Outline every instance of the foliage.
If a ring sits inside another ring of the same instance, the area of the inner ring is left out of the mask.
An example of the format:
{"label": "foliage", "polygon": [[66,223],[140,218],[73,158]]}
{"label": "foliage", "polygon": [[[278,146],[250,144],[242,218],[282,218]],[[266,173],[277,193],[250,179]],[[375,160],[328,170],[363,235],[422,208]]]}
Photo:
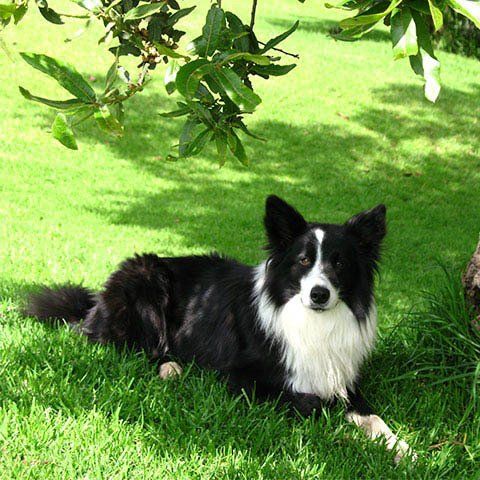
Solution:
{"label": "foliage", "polygon": [[[177,103],[178,109],[163,115],[170,118],[186,116],[178,145],[178,157],[187,157],[199,153],[208,141],[215,142],[221,166],[225,162],[228,149],[243,165],[249,162],[237,131],[254,137],[244,122],[244,116],[252,113],[261,102],[261,98],[254,92],[251,79],[255,76],[266,78],[287,74],[296,64],[279,64],[280,58],[275,52],[277,46],[296,30],[298,22],[285,32],[265,43],[260,42],[253,30],[254,12],[249,27],[232,12],[222,9],[219,2],[212,5],[207,14],[201,34],[190,43],[187,52],[181,52],[178,43],[185,32],[178,29],[178,23],[192,12],[195,7],[181,8],[176,0],[141,3],[137,0],[75,0],[87,13],[87,22],[96,19],[105,25],[105,33],[99,43],[105,43],[115,58],[107,73],[103,92],[96,92],[86,79],[72,66],[42,54],[22,53],[22,57],[33,67],[52,77],[74,97],[61,101],[41,98],[20,87],[20,91],[25,98],[45,104],[59,111],[52,128],[53,136],[69,148],[77,148],[72,127],[93,116],[99,127],[115,136],[123,135],[124,102],[143,89],[148,80],[148,72],[156,69],[159,64],[167,64],[165,75],[165,87],[169,95],[176,91],[182,97]],[[26,11],[27,3],[3,5],[5,25],[12,19],[16,23]],[[129,54],[140,59],[138,79],[134,82],[129,72],[121,65],[123,57]],[[56,13],[43,1],[37,5],[45,19],[56,24],[63,23],[64,15]],[[179,158],[170,154],[169,159]]]}
{"label": "foliage", "polygon": [[454,53],[475,57],[480,60],[480,32],[473,22],[453,10],[448,10],[444,17],[444,25],[442,29],[434,35],[436,44],[443,50]]}
{"label": "foliage", "polygon": [[[73,128],[92,116],[100,128],[117,137],[123,135],[124,103],[145,87],[151,71],[166,63],[165,86],[168,94],[179,93],[178,109],[164,114],[168,118],[186,117],[178,143],[178,154],[166,157],[171,160],[198,154],[208,142],[215,142],[220,165],[225,164],[227,149],[243,164],[249,163],[239,132],[257,138],[246,126],[244,119],[262,103],[252,84],[252,78],[258,76],[267,79],[273,76],[286,75],[296,64],[280,64],[280,53],[298,57],[277,47],[297,29],[298,21],[283,33],[265,43],[259,41],[254,29],[257,0],[252,0],[252,14],[248,25],[234,13],[223,9],[219,0],[209,8],[201,34],[190,42],[186,52],[180,51],[179,42],[185,32],[177,28],[179,23],[192,12],[195,6],[181,8],[177,0],[71,0],[85,11],[79,15],[69,15],[56,12],[43,0],[35,0],[40,13],[49,22],[62,25],[67,17],[86,19],[87,24],[94,20],[103,23],[104,34],[98,43],[105,43],[115,58],[108,71],[103,91],[98,93],[72,66],[42,54],[24,52],[22,56],[31,66],[56,79],[74,97],[63,101],[47,99],[33,94],[20,86],[20,91],[25,98],[42,103],[59,111],[52,127],[53,137],[69,148],[77,148]],[[440,93],[439,72],[440,65],[434,53],[430,23],[435,31],[441,30],[445,9],[451,8],[480,26],[480,3],[475,0],[340,0],[338,4],[326,6],[355,12],[354,16],[340,21],[340,31],[333,36],[340,40],[353,41],[361,38],[382,21],[390,27],[394,59],[408,58],[414,72],[425,79],[425,96],[434,102]],[[26,13],[29,0],[9,0],[0,4],[0,27],[19,22]],[[139,59],[137,80],[122,65],[123,57],[130,55]]]}
{"label": "foliage", "polygon": [[341,0],[336,4],[326,4],[329,6],[357,12],[353,17],[345,19],[340,22],[341,31],[334,36],[340,40],[353,41],[359,39],[369,32],[380,22],[390,27],[394,60],[408,57],[413,72],[425,78],[425,97],[433,102],[437,100],[440,90],[440,83],[439,76],[440,64],[434,53],[431,30],[439,31],[443,25],[445,12],[452,9],[475,23],[476,27],[480,27],[480,2],[473,0]]}

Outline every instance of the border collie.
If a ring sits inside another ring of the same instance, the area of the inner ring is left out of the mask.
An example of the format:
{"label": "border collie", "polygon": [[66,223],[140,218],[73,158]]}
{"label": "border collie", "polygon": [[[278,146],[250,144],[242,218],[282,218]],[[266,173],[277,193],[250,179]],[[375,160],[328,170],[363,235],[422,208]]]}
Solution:
{"label": "border collie", "polygon": [[155,254],[138,255],[123,262],[118,270],[110,276],[102,291],[95,295],[83,287],[66,286],[55,289],[46,288],[31,297],[27,313],[42,319],[64,319],[94,342],[115,344],[143,350],[160,363],[161,378],[181,373],[181,367],[174,361],[195,363],[220,372],[235,391],[243,391],[258,398],[278,398],[304,416],[339,399],[346,403],[348,420],[360,426],[371,439],[383,437],[388,449],[395,451],[395,462],[410,451],[408,445],[396,437],[379,416],[374,414],[359,392],[359,372],[363,362],[373,347],[376,333],[376,310],[373,291],[381,244],[386,232],[386,209],[384,204],[357,214],[341,225],[307,222],[297,210],[275,195],[266,199],[265,227],[267,235],[268,259],[254,268],[216,254],[163,259]]}

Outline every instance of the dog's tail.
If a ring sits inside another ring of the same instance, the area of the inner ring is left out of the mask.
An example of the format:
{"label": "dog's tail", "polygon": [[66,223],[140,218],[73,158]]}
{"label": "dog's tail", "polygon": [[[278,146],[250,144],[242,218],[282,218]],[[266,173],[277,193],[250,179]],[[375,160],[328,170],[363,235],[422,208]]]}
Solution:
{"label": "dog's tail", "polygon": [[30,295],[24,310],[25,315],[29,316],[33,316],[43,321],[48,321],[63,320],[69,323],[76,323],[84,319],[87,313],[95,304],[95,298],[93,292],[81,286],[67,285],[52,288],[44,287],[38,292]]}

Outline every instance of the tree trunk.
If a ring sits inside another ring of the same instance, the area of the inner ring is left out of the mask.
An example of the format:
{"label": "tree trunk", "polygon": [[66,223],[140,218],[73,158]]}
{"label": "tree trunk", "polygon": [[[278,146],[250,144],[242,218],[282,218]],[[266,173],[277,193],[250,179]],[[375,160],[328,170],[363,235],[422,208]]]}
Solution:
{"label": "tree trunk", "polygon": [[476,320],[474,320],[474,325],[478,328],[480,328],[480,239],[479,241],[476,250],[468,264],[465,272],[462,277],[462,281],[465,291],[466,297],[473,307],[476,314]]}

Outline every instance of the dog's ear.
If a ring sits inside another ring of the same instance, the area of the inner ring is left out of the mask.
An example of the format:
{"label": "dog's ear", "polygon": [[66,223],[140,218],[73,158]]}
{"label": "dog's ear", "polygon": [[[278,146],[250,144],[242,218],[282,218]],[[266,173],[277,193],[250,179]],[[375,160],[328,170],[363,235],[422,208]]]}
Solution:
{"label": "dog's ear", "polygon": [[346,223],[347,230],[358,239],[362,248],[366,248],[371,250],[375,257],[379,254],[382,241],[386,234],[386,209],[385,205],[381,204],[371,209],[364,211],[350,218]]}
{"label": "dog's ear", "polygon": [[307,228],[307,223],[301,214],[297,210],[275,195],[270,195],[266,200],[266,209],[264,221],[268,242],[266,248],[271,251],[282,251],[288,248],[296,238],[305,232]]}

